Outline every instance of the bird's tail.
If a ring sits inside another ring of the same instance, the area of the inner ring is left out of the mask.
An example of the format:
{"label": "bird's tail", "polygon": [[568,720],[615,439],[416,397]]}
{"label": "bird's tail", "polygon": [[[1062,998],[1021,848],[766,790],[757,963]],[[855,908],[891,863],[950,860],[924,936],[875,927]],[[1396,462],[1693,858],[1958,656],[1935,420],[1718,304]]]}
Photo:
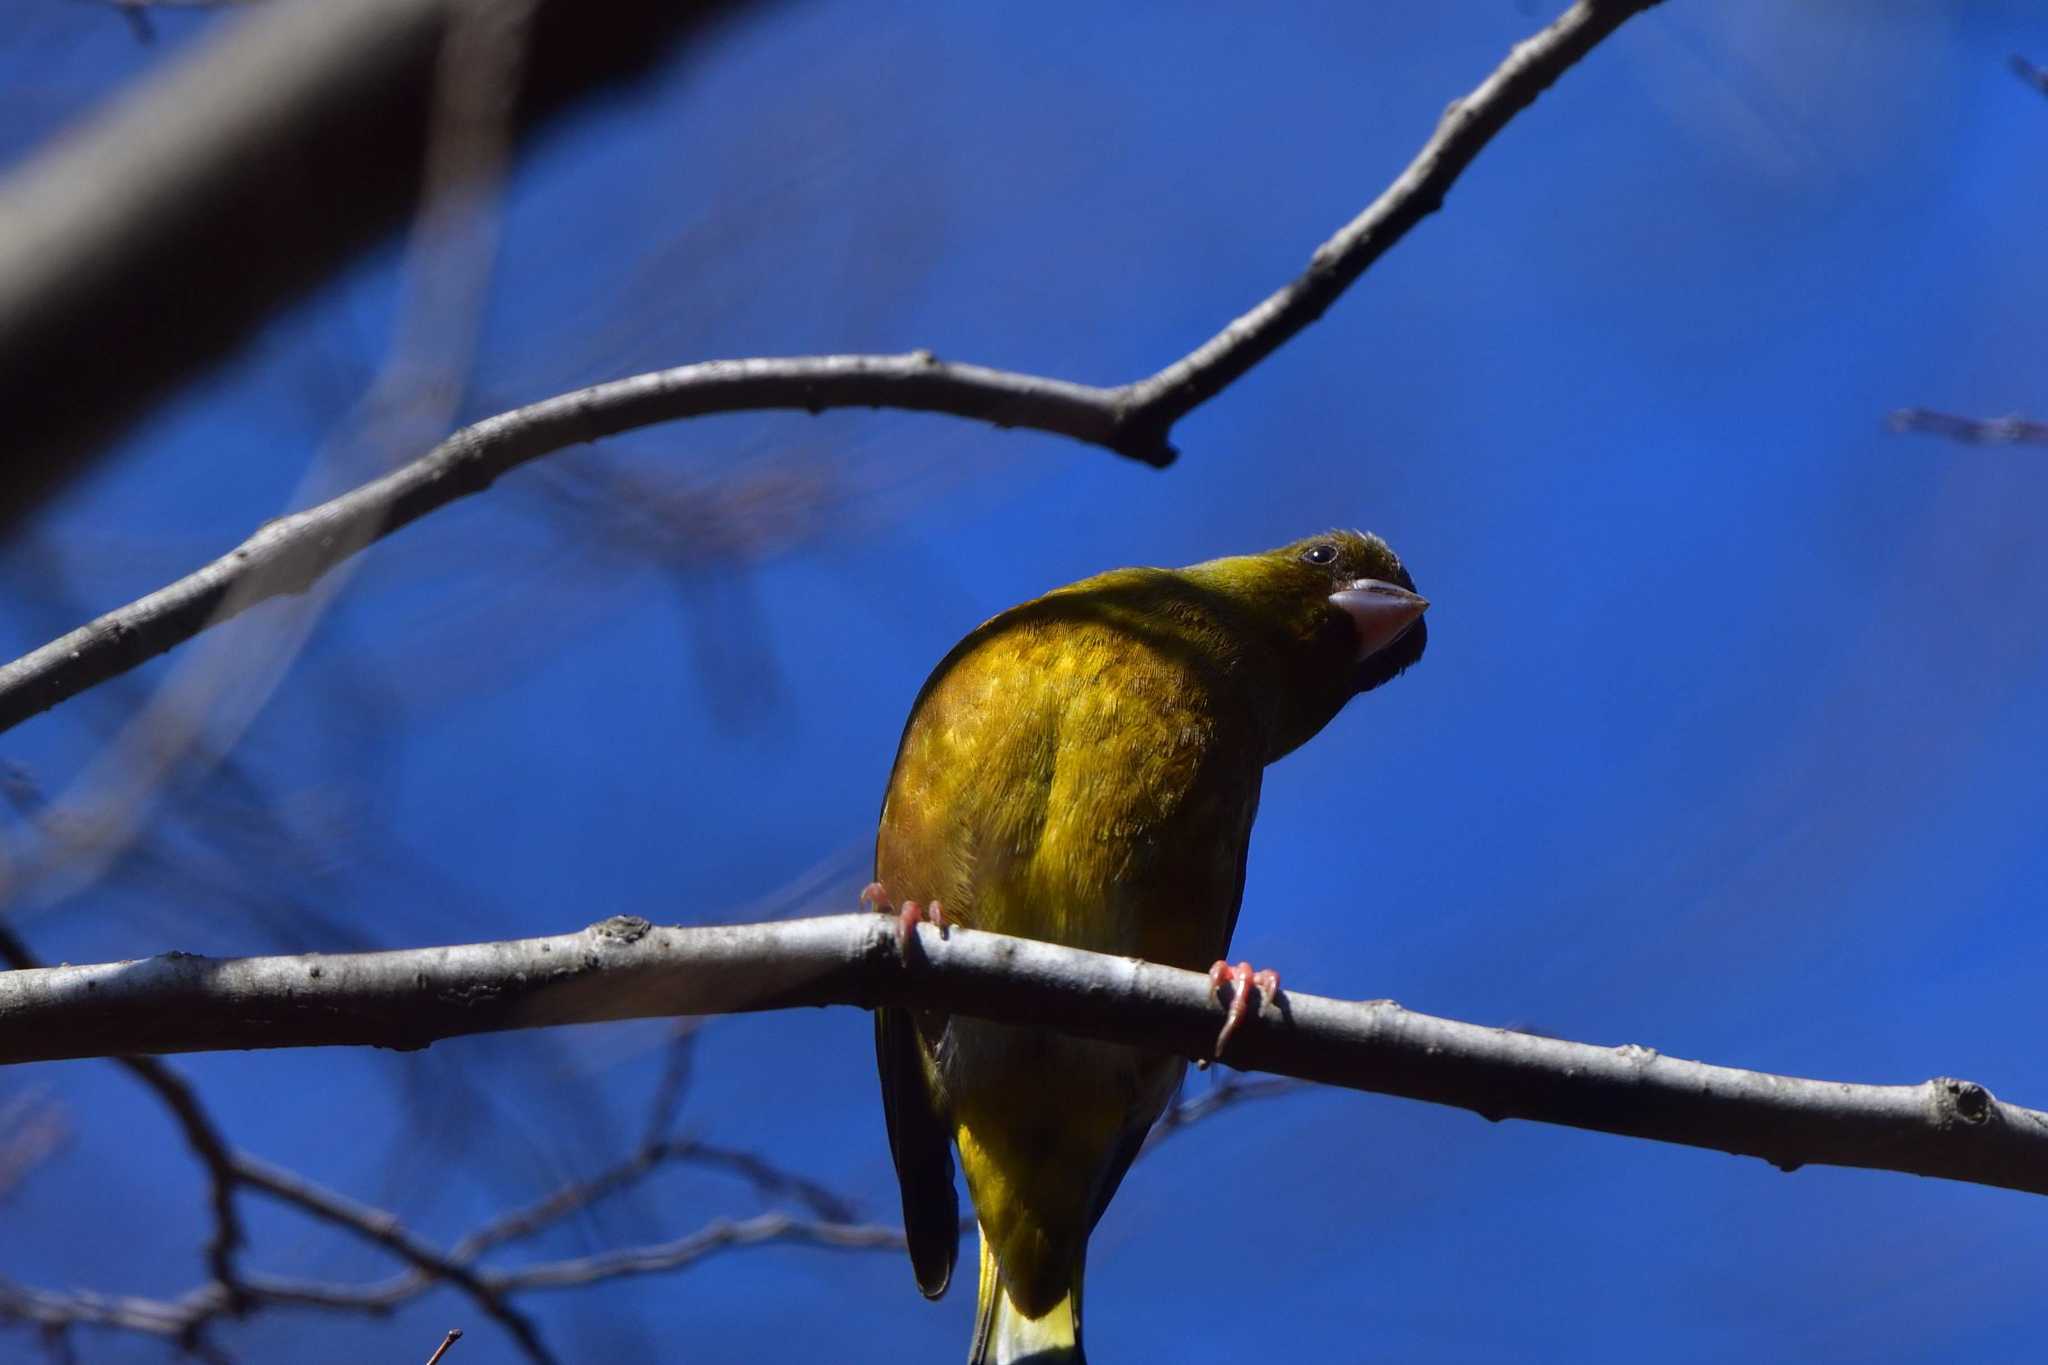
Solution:
{"label": "bird's tail", "polygon": [[1037,1317],[1027,1317],[1011,1298],[986,1234],[982,1238],[977,1317],[969,1365],[1086,1365],[1081,1343],[1081,1264],[1075,1264],[1069,1291],[1047,1311]]}

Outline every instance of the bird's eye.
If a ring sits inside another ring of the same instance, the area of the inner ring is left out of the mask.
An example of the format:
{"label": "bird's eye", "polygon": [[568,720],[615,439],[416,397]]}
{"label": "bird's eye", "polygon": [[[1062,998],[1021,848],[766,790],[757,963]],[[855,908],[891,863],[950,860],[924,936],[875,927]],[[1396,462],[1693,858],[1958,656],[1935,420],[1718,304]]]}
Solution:
{"label": "bird's eye", "polygon": [[1306,549],[1300,557],[1304,563],[1316,566],[1327,566],[1335,562],[1338,556],[1337,546],[1329,543],[1319,543]]}

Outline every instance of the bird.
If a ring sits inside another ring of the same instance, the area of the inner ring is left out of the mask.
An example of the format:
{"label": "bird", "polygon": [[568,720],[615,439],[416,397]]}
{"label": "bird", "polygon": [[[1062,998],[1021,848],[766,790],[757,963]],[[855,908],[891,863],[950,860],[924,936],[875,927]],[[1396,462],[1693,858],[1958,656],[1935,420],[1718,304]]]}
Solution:
{"label": "bird", "polygon": [[[1384,539],[1357,531],[1332,531],[1271,550],[1175,568],[1123,568],[1081,580],[1000,613],[967,635],[936,666],[913,702],[887,783],[866,903],[899,917],[906,954],[918,922],[994,931],[1208,972],[1223,1017],[1216,1052],[1243,1021],[1254,987],[1274,999],[1278,977],[1225,961],[1242,898],[1249,841],[1265,767],[1315,736],[1351,698],[1389,681],[1423,656],[1427,602]],[[874,1033],[884,1112],[914,1278],[928,1299],[944,1294],[954,1271],[961,1227],[952,1155],[957,1151],[980,1231],[979,1287],[969,1365],[1082,1365],[1082,1283],[1088,1237],[1185,1074],[1185,1057],[927,1010],[877,1009]]]}

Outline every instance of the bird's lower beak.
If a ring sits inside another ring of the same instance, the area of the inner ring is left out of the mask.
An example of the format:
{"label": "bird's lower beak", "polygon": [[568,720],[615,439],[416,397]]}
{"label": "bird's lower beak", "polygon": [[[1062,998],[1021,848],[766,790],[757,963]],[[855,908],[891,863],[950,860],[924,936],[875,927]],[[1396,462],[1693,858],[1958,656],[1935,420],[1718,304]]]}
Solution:
{"label": "bird's lower beak", "polygon": [[1427,599],[1394,584],[1378,580],[1362,579],[1351,582],[1331,595],[1328,600],[1350,617],[1360,642],[1358,659],[1363,660],[1394,643],[1418,621],[1429,606]]}

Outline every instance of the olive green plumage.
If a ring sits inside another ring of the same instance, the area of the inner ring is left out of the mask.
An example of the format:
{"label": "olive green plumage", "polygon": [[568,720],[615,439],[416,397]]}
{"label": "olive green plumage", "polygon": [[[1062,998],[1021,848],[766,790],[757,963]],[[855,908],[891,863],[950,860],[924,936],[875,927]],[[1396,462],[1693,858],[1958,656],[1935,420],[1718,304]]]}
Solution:
{"label": "olive green plumage", "polygon": [[[1344,591],[1365,579],[1413,590],[1399,559],[1376,537],[1336,531],[1261,554],[1220,559],[1178,570],[1127,568],[1080,581],[998,615],[962,640],[935,669],[913,704],[889,783],[877,839],[876,876],[894,902],[939,900],[954,923],[1201,969],[1226,953],[1242,896],[1246,854],[1264,766],[1314,736],[1352,696],[1391,678],[1423,653],[1421,620],[1368,654]],[[951,1151],[957,1146],[984,1239],[974,1362],[1080,1361],[1080,1284],[1088,1235],[1185,1070],[1183,1058],[975,1020],[888,1009],[877,1013],[877,1056],[914,1270],[927,1296],[944,1292],[958,1251]]]}

